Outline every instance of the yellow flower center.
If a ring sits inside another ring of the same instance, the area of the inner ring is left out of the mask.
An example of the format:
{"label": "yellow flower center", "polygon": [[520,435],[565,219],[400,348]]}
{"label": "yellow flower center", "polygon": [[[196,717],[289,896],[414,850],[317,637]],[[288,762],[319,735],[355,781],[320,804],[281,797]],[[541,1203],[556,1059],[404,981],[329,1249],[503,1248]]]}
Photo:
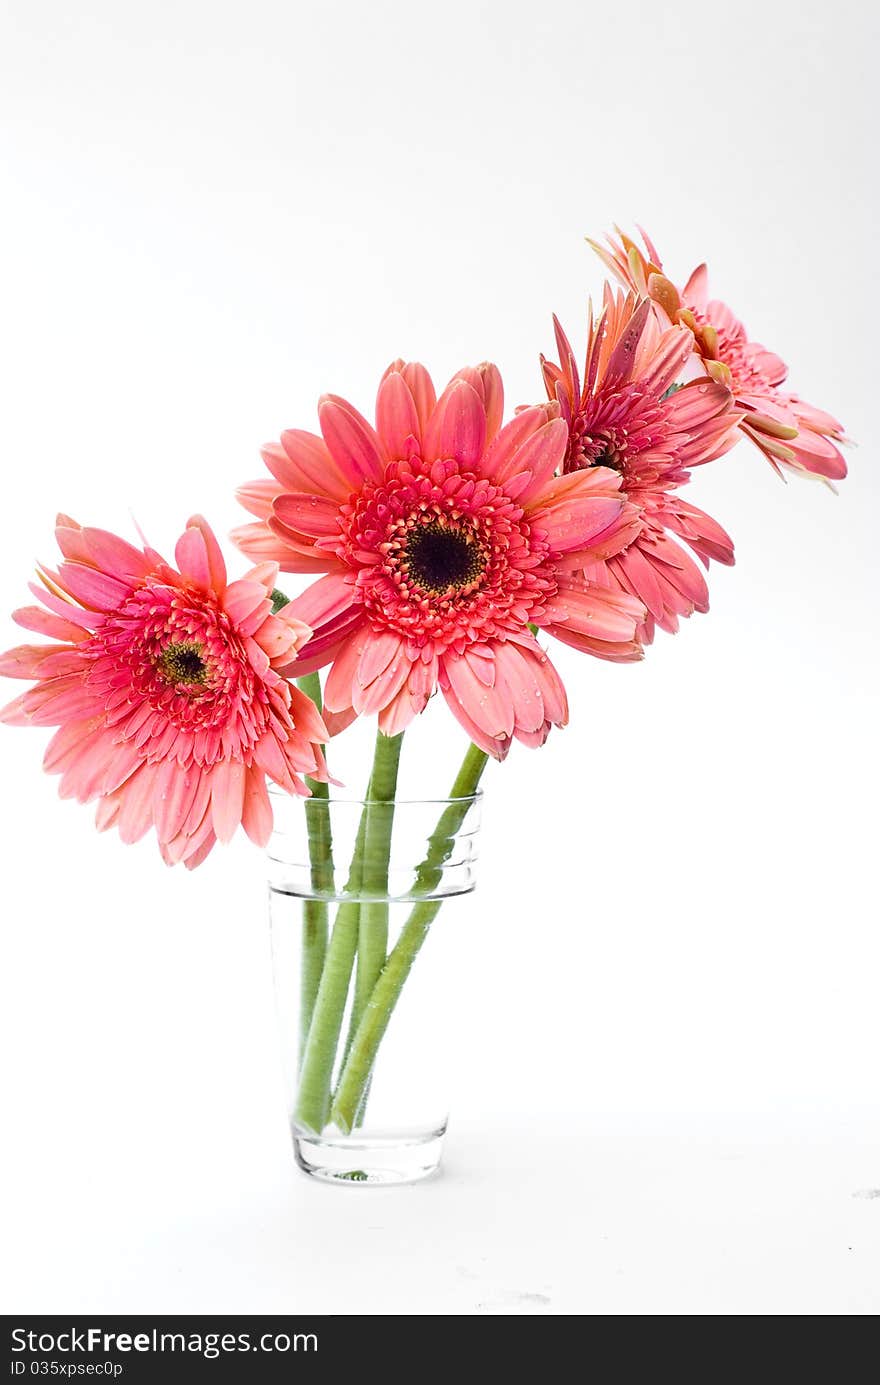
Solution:
{"label": "yellow flower center", "polygon": [[194,642],[179,642],[166,645],[159,656],[157,663],[162,676],[170,683],[187,685],[202,684],[207,680],[207,668],[202,657],[202,646]]}

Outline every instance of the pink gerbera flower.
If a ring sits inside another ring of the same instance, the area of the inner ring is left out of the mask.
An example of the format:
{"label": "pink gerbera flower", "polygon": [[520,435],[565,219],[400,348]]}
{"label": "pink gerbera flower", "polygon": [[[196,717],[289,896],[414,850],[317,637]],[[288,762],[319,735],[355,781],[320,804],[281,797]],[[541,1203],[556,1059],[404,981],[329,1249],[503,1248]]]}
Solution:
{"label": "pink gerbera flower", "polygon": [[648,613],[639,635],[646,641],[652,640],[655,623],[665,630],[676,631],[679,617],[708,610],[708,590],[701,570],[673,535],[685,541],[707,567],[710,559],[733,564],[733,541],[711,517],[678,497],[677,489],[689,480],[688,468],[716,459],[735,443],[740,413],[734,408],[730,391],[722,384],[702,379],[672,389],[692,350],[692,333],[679,326],[661,327],[650,303],[631,294],[616,296],[606,284],[604,310],[596,322],[591,311],[583,384],[567,336],[554,318],[560,366],[541,358],[547,394],[558,402],[570,435],[564,463],[566,472],[612,467],[619,474],[628,497],[638,508],[637,529],[628,546],[600,567],[587,567],[588,579],[608,582],[640,598]]}
{"label": "pink gerbera flower", "polygon": [[259,520],[232,535],[247,554],[274,557],[287,572],[326,573],[291,605],[315,632],[304,659],[305,670],[332,663],[323,696],[336,728],[357,714],[378,713],[381,730],[396,735],[422,710],[437,686],[474,743],[500,759],[514,738],[535,746],[567,718],[566,696],[559,678],[528,626],[539,626],[579,649],[612,660],[635,660],[641,652],[634,633],[644,611],[634,598],[583,578],[583,568],[618,551],[632,532],[635,512],[621,494],[621,477],[606,467],[560,477],[569,432],[555,405],[529,408],[502,428],[503,391],[498,370],[490,364],[458,373],[438,399],[424,366],[397,361],[386,371],[378,393],[375,428],[343,399],[325,395],[318,408],[323,437],[292,430],[262,452],[273,479],[252,483],[238,494]]}
{"label": "pink gerbera flower", "polygon": [[40,570],[43,587],[30,587],[49,610],[29,606],[13,614],[18,623],[58,641],[47,645],[23,645],[0,656],[0,673],[37,682],[0,713],[6,723],[59,726],[45,753],[44,768],[61,775],[60,794],[84,802],[98,799],[98,828],[117,827],[124,842],[134,842],[154,827],[165,862],[197,866],[218,839],[227,841],[240,823],[254,842],[265,845],[273,823],[265,776],[292,793],[308,793],[302,774],[326,777],[321,747],[327,732],[312,702],[277,671],[290,664],[311,632],[286,608],[272,615],[272,594],[278,566],[265,562],[229,585],[218,542],[202,517],[191,519],[175,550],[178,572],[149,547],[142,551],[111,534],[59,517],[56,536],[64,558],[58,571]]}
{"label": "pink gerbera flower", "polygon": [[745,328],[725,302],[708,299],[708,277],[705,263],[696,268],[681,291],[665,276],[658,253],[643,230],[644,250],[623,233],[608,238],[609,249],[592,241],[588,242],[623,285],[651,298],[671,322],[678,322],[692,330],[695,350],[707,374],[729,386],[743,412],[740,429],[760,449],[779,475],[782,468],[832,481],[844,478],[847,472],[846,462],[835,443],[845,441],[842,425],[830,415],[782,388],[789,370],[778,355],[748,338]]}

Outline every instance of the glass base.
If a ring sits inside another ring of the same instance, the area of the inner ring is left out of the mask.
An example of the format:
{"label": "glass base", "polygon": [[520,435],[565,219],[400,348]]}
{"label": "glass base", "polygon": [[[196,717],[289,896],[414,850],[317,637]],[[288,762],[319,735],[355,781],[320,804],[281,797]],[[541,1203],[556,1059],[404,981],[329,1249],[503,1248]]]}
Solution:
{"label": "glass base", "polygon": [[388,1138],[361,1136],[345,1137],[305,1137],[294,1135],[294,1150],[297,1163],[304,1172],[323,1181],[356,1185],[389,1186],[413,1183],[430,1177],[438,1171],[441,1159],[445,1130],[441,1129],[419,1136],[404,1138]]}

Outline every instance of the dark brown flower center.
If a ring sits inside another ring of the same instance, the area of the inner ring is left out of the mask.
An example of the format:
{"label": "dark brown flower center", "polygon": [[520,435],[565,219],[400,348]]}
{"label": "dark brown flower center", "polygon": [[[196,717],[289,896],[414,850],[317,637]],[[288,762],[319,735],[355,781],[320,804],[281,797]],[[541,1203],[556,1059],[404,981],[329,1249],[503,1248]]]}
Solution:
{"label": "dark brown flower center", "polygon": [[593,467],[601,466],[613,469],[621,472],[623,468],[623,461],[618,451],[610,445],[603,446],[601,451],[591,459],[589,465]]}
{"label": "dark brown flower center", "polygon": [[159,656],[157,665],[163,677],[171,684],[202,684],[206,681],[208,671],[202,657],[202,646],[194,642],[179,642],[166,645]]}
{"label": "dark brown flower center", "polygon": [[436,593],[468,586],[480,576],[486,566],[486,555],[475,535],[466,530],[438,521],[414,527],[407,540],[405,551],[405,565],[411,581],[425,591]]}

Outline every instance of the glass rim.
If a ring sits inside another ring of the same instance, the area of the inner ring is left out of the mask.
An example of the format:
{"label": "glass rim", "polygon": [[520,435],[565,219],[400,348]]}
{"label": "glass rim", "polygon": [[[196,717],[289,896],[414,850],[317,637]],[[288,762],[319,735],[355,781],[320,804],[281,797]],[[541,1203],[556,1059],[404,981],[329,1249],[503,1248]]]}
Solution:
{"label": "glass rim", "polygon": [[327,799],[290,793],[279,785],[269,782],[267,787],[270,798],[304,804],[314,801],[324,803],[331,807],[335,805],[360,807],[376,804],[392,804],[396,807],[419,806],[435,807],[454,804],[475,803],[483,798],[483,790],[478,788],[471,794],[445,797],[435,796],[426,798],[398,797],[389,800],[359,797],[347,797],[330,794]]}

